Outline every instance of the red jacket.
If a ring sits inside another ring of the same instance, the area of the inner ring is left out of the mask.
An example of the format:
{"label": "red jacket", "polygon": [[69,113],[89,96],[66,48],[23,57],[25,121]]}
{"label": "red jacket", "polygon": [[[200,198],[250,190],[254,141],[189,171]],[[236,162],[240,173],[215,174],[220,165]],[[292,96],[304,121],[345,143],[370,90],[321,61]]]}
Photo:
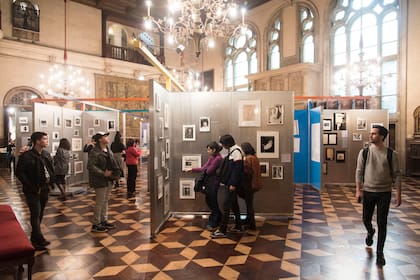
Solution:
{"label": "red jacket", "polygon": [[132,147],[128,147],[126,151],[126,164],[129,165],[137,165],[138,163],[138,159],[141,155],[141,150],[137,150],[134,146],[130,146]]}

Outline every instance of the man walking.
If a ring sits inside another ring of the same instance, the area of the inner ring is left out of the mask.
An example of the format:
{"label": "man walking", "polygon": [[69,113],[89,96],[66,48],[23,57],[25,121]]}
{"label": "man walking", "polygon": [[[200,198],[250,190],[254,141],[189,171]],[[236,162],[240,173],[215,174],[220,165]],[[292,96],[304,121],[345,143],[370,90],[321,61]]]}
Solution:
{"label": "man walking", "polygon": [[121,170],[115,167],[116,162],[111,151],[108,147],[109,141],[108,137],[109,133],[98,133],[93,136],[96,144],[94,148],[89,153],[88,160],[89,180],[91,185],[95,190],[96,197],[95,200],[95,206],[92,229],[92,232],[105,232],[109,229],[115,228],[115,224],[110,224],[107,220],[108,204],[109,196],[115,179],[120,177]]}
{"label": "man walking", "polygon": [[391,199],[392,187],[395,186],[396,192],[395,207],[401,206],[401,188],[399,164],[398,160],[397,153],[388,148],[383,144],[388,134],[388,130],[384,127],[379,125],[374,125],[371,130],[370,135],[370,139],[371,145],[367,148],[363,149],[359,152],[356,171],[356,197],[358,201],[363,200],[363,222],[368,232],[365,241],[367,246],[373,245],[373,238],[375,231],[372,225],[372,218],[374,211],[376,205],[377,209],[377,223],[378,229],[377,252],[376,265],[383,266],[386,264],[383,251],[387,230],[387,220]]}
{"label": "man walking", "polygon": [[19,158],[16,170],[16,174],[23,186],[23,190],[30,212],[30,219],[32,230],[31,237],[30,239],[36,250],[45,250],[45,246],[47,246],[51,243],[45,239],[41,231],[41,227],[40,227],[45,207],[48,200],[49,189],[48,185],[52,183],[54,176],[52,160],[50,154],[45,149],[48,145],[48,137],[46,133],[42,132],[34,132],[31,136],[31,140],[33,148],[23,153]]}

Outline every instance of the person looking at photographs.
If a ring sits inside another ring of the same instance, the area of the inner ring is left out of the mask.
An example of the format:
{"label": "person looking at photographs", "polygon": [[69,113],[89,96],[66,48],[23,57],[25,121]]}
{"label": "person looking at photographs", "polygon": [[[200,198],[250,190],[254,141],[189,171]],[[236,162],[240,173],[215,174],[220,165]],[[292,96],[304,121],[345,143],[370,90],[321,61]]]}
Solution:
{"label": "person looking at photographs", "polygon": [[93,135],[91,139],[89,139],[89,143],[85,144],[84,149],[83,147],[83,152],[88,153],[95,147],[96,143]]}
{"label": "person looking at photographs", "polygon": [[[95,147],[90,152],[88,158],[89,182],[94,189],[96,194],[95,201],[95,205],[92,229],[92,232],[106,232],[110,229],[115,228],[115,225],[108,222],[107,220],[109,195],[111,191],[115,174],[113,174],[114,167],[112,162],[115,162],[112,152],[108,147],[109,141],[108,137],[109,133],[102,133],[100,132],[94,135],[94,139],[96,143]],[[119,173],[117,177],[119,178]]]}
{"label": "person looking at photographs", "polygon": [[65,186],[66,184],[65,177],[68,173],[69,169],[70,153],[71,146],[69,140],[65,138],[62,138],[59,143],[59,146],[54,157],[54,166],[55,178],[55,182],[54,186],[57,186],[61,194],[61,199],[66,200]]}
{"label": "person looking at photographs", "polygon": [[211,231],[215,230],[218,226],[222,218],[222,214],[219,208],[217,197],[219,187],[219,183],[218,179],[216,175],[216,171],[220,165],[223,158],[220,153],[222,147],[214,141],[207,145],[207,152],[209,156],[208,160],[202,167],[198,168],[194,168],[185,170],[187,172],[202,172],[205,170],[207,175],[205,187],[205,200],[211,212],[208,223],[206,228]]}
{"label": "person looking at photographs", "polygon": [[387,231],[387,221],[391,200],[393,186],[396,188],[395,207],[401,206],[401,176],[397,152],[390,150],[383,144],[388,134],[388,130],[384,127],[379,125],[374,125],[371,130],[369,136],[371,144],[367,149],[367,155],[364,148],[359,152],[356,171],[356,191],[355,196],[359,202],[363,197],[363,222],[367,230],[367,235],[365,242],[367,246],[373,245],[373,238],[375,231],[372,225],[372,219],[375,207],[377,208],[377,218],[378,234],[376,258],[376,264],[379,266],[385,266],[385,260],[383,252]]}
{"label": "person looking at photographs", "polygon": [[136,181],[137,176],[138,172],[138,160],[141,155],[141,150],[137,148],[133,139],[128,139],[127,142],[126,158],[127,172],[127,198],[131,198],[135,195]]}
{"label": "person looking at photographs", "polygon": [[6,153],[7,151],[6,157],[6,161],[9,169],[11,173],[12,169],[15,173],[15,163],[16,161],[15,156],[15,152],[16,148],[15,141],[12,139],[10,139],[8,144],[6,148]]}
{"label": "person looking at photographs", "polygon": [[37,250],[45,250],[45,247],[51,243],[45,239],[41,231],[41,224],[46,204],[47,204],[49,191],[49,184],[53,183],[54,179],[54,170],[51,156],[45,149],[48,145],[48,135],[43,132],[34,132],[31,136],[32,149],[29,149],[21,154],[18,161],[16,169],[16,174],[23,186],[23,190],[30,213],[30,221],[32,230],[30,239],[36,251]]}
{"label": "person looking at photographs", "polygon": [[[125,145],[121,142],[121,135],[119,131],[117,131],[113,141],[111,144],[111,150],[117,162],[119,163],[122,168],[123,165],[123,153],[124,155],[126,149]],[[115,181],[115,186],[116,188],[120,187],[119,183],[119,179]],[[124,174],[122,170],[121,173],[120,177],[123,178],[124,178]]]}
{"label": "person looking at photographs", "polygon": [[223,186],[226,192],[225,199],[223,205],[222,220],[221,225],[219,229],[212,233],[211,238],[219,238],[226,237],[228,223],[229,221],[230,212],[231,208],[235,217],[235,226],[229,230],[232,232],[241,232],[242,230],[239,207],[237,199],[237,189],[241,187],[241,182],[243,174],[243,164],[242,151],[240,147],[236,144],[234,138],[230,135],[224,135],[220,138],[220,142],[224,148],[228,150],[228,156],[230,167],[231,172],[227,183]]}
{"label": "person looking at photographs", "polygon": [[253,204],[254,193],[262,188],[260,163],[259,160],[256,156],[256,152],[252,145],[248,142],[241,143],[241,147],[245,155],[244,165],[243,190],[243,196],[245,200],[247,209],[247,216],[245,221],[244,226],[251,230],[256,230],[255,217],[254,209]]}

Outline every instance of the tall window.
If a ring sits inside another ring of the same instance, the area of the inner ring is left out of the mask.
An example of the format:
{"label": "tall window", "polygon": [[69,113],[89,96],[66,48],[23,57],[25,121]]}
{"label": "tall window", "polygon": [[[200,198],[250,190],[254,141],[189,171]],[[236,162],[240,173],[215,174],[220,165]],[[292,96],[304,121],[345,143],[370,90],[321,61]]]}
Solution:
{"label": "tall window", "polygon": [[257,40],[256,33],[250,26],[245,30],[239,30],[229,39],[227,49],[226,47],[225,74],[225,85],[227,90],[244,90],[248,89],[248,80],[246,77],[248,74],[257,73],[258,67],[256,48]]}
{"label": "tall window", "polygon": [[306,7],[300,7],[299,11],[300,13],[300,21],[301,43],[301,61],[304,63],[315,63],[315,56],[314,33],[314,15],[311,9]]}
{"label": "tall window", "polygon": [[332,45],[332,80],[331,91],[332,95],[351,95],[380,96],[381,107],[392,113],[397,111],[398,91],[398,44],[399,22],[398,16],[399,0],[339,0],[332,14],[333,22]]}
{"label": "tall window", "polygon": [[279,15],[278,18],[274,20],[274,21],[269,31],[268,36],[268,69],[271,70],[280,68],[281,62],[280,64],[281,57],[280,52],[281,24],[281,20]]}

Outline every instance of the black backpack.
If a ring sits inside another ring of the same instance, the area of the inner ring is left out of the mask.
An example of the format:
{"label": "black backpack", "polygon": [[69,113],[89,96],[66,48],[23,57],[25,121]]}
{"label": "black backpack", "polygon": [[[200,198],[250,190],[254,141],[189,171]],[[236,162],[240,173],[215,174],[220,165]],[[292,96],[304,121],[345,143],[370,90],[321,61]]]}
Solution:
{"label": "black backpack", "polygon": [[232,173],[232,162],[233,161],[229,160],[229,156],[236,150],[240,151],[241,153],[240,149],[236,148],[235,148],[227,154],[227,155],[223,160],[219,167],[216,171],[217,178],[218,178],[220,183],[225,184],[228,182]]}
{"label": "black backpack", "polygon": [[[393,151],[394,153],[393,149],[392,149],[388,147],[387,150],[387,160],[391,177],[393,178],[394,177],[392,161]],[[369,147],[365,148],[364,147],[362,155],[363,157],[363,179],[364,177],[365,170],[367,158],[369,151]]]}

